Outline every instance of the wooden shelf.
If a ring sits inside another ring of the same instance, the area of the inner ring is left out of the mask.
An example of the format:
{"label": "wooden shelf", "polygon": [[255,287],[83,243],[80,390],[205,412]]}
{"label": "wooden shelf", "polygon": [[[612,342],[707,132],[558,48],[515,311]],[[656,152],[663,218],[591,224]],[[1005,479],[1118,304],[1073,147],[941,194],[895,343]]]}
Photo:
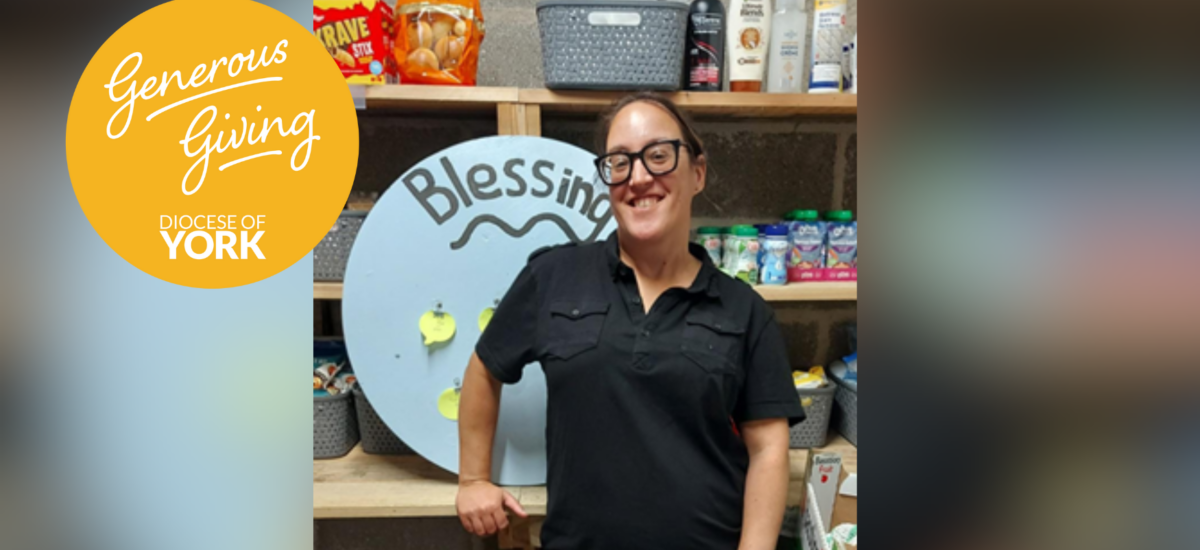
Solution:
{"label": "wooden shelf", "polygon": [[[784,285],[780,286],[758,285],[753,288],[768,302],[829,301],[857,301],[857,282],[815,282]],[[314,282],[314,299],[323,300],[341,300],[343,291],[343,283],[331,282]]]}
{"label": "wooden shelf", "polygon": [[518,89],[507,87],[473,87],[451,86],[397,85],[366,86],[366,101],[368,109],[375,108],[395,108],[409,110],[434,111],[446,112],[495,111],[497,104],[514,103],[518,100]]}
{"label": "wooden shelf", "polygon": [[[570,91],[557,91],[544,89],[521,89],[509,87],[479,87],[400,85],[365,86],[367,109],[380,108],[448,112],[476,112],[493,110],[500,104],[516,104],[540,108],[541,113],[598,113],[628,92]],[[665,93],[684,110],[701,115],[747,117],[779,117],[803,115],[818,116],[840,115],[857,116],[857,94],[780,94],[713,92],[709,93],[689,92]]]}
{"label": "wooden shelf", "polygon": [[821,301],[857,301],[857,282],[805,282],[777,286],[769,285],[757,285],[753,288],[768,302]]}
{"label": "wooden shelf", "polygon": [[314,299],[323,300],[341,300],[343,291],[343,283],[335,282],[314,282]]}
{"label": "wooden shelf", "polygon": [[[682,108],[694,114],[751,117],[778,117],[802,115],[857,115],[857,94],[784,94],[709,92],[676,92],[664,94]],[[595,113],[601,111],[628,92],[557,91],[542,89],[519,89],[519,103],[539,105],[543,113]]]}
{"label": "wooden shelf", "polygon": [[[392,456],[366,454],[357,445],[348,455],[337,459],[313,461],[313,519],[342,518],[413,517],[456,516],[457,477],[416,455]],[[799,449],[789,451],[790,467],[788,505],[797,505],[804,496],[808,450]],[[520,487],[505,487],[531,516],[545,516],[547,495],[545,486],[524,486]],[[857,472],[857,450],[843,438],[836,436],[822,449],[842,452],[844,466]]]}

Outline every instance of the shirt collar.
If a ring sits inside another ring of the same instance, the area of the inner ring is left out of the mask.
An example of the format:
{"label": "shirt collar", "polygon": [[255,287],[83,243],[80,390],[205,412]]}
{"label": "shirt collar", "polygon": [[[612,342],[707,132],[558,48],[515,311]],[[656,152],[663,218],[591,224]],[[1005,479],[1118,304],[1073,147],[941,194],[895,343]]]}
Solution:
{"label": "shirt collar", "polygon": [[[697,243],[688,242],[688,251],[702,263],[700,271],[692,285],[685,290],[690,294],[704,293],[708,296],[714,298],[719,296],[718,281],[716,274],[717,269],[706,249]],[[607,239],[604,246],[606,258],[611,275],[614,280],[632,276],[634,272],[620,258],[617,230],[614,230]]]}

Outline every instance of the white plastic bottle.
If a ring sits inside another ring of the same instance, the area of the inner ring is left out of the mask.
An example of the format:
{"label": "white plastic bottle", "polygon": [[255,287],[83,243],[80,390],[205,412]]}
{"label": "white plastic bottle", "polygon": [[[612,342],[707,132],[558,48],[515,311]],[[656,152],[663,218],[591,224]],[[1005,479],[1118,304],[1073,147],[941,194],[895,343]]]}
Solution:
{"label": "white plastic bottle", "polygon": [[766,68],[768,48],[771,31],[771,21],[770,0],[732,0],[727,19],[728,23],[726,56],[729,64],[730,92],[762,92],[763,73]]}
{"label": "white plastic bottle", "polygon": [[773,14],[768,57],[767,88],[768,93],[800,93],[804,91],[803,73],[806,62],[805,51],[807,23],[807,14],[800,0],[778,0]]}
{"label": "white plastic bottle", "polygon": [[857,34],[856,32],[851,43],[851,84],[850,93],[858,94],[858,87],[857,89],[858,82],[857,59]]}
{"label": "white plastic bottle", "polygon": [[810,60],[811,67],[808,88],[809,93],[837,93],[842,91],[842,46],[844,42],[844,31],[846,7],[846,0],[814,0],[814,19]]}

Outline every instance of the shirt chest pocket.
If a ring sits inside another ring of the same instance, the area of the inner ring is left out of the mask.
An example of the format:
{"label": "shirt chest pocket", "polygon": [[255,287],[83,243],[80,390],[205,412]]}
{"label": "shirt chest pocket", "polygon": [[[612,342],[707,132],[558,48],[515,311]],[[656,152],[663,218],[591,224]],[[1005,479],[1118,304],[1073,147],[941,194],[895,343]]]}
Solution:
{"label": "shirt chest pocket", "polygon": [[736,364],[740,363],[742,346],[745,333],[745,328],[728,319],[706,312],[694,312],[687,315],[683,336],[683,351],[705,352],[719,356],[729,362]]}
{"label": "shirt chest pocket", "polygon": [[740,385],[740,366],[745,329],[739,325],[725,318],[705,312],[692,312],[686,317],[681,350],[692,365],[697,366],[714,385],[714,396],[720,400],[724,413],[731,413],[735,406]]}
{"label": "shirt chest pocket", "polygon": [[562,360],[567,360],[598,345],[609,307],[608,302],[590,301],[579,301],[577,302],[555,302],[550,304],[545,347],[547,355]]}

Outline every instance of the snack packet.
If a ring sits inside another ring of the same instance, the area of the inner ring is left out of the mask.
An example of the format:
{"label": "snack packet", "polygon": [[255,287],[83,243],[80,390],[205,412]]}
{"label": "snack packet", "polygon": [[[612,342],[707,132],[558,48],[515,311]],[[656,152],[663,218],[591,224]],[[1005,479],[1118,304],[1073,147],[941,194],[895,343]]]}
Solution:
{"label": "snack packet", "polygon": [[394,57],[399,67],[401,82],[406,84],[475,85],[480,45],[484,37],[484,24],[479,0],[399,0],[396,7],[396,29]]}
{"label": "snack packet", "polygon": [[356,382],[356,377],[353,373],[342,372],[329,384],[328,390],[332,393],[343,393],[352,390]]}
{"label": "snack packet", "polygon": [[385,0],[314,0],[313,33],[323,43],[350,84],[394,84],[399,82],[398,68],[392,55],[395,34],[393,10]]}
{"label": "snack packet", "polygon": [[331,363],[325,363],[314,369],[314,390],[320,382],[321,387],[327,387],[331,381],[335,378],[342,369],[343,365]]}
{"label": "snack packet", "polygon": [[827,384],[823,367],[819,366],[814,366],[807,372],[797,370],[793,372],[793,380],[796,389],[814,389],[823,387]]}

